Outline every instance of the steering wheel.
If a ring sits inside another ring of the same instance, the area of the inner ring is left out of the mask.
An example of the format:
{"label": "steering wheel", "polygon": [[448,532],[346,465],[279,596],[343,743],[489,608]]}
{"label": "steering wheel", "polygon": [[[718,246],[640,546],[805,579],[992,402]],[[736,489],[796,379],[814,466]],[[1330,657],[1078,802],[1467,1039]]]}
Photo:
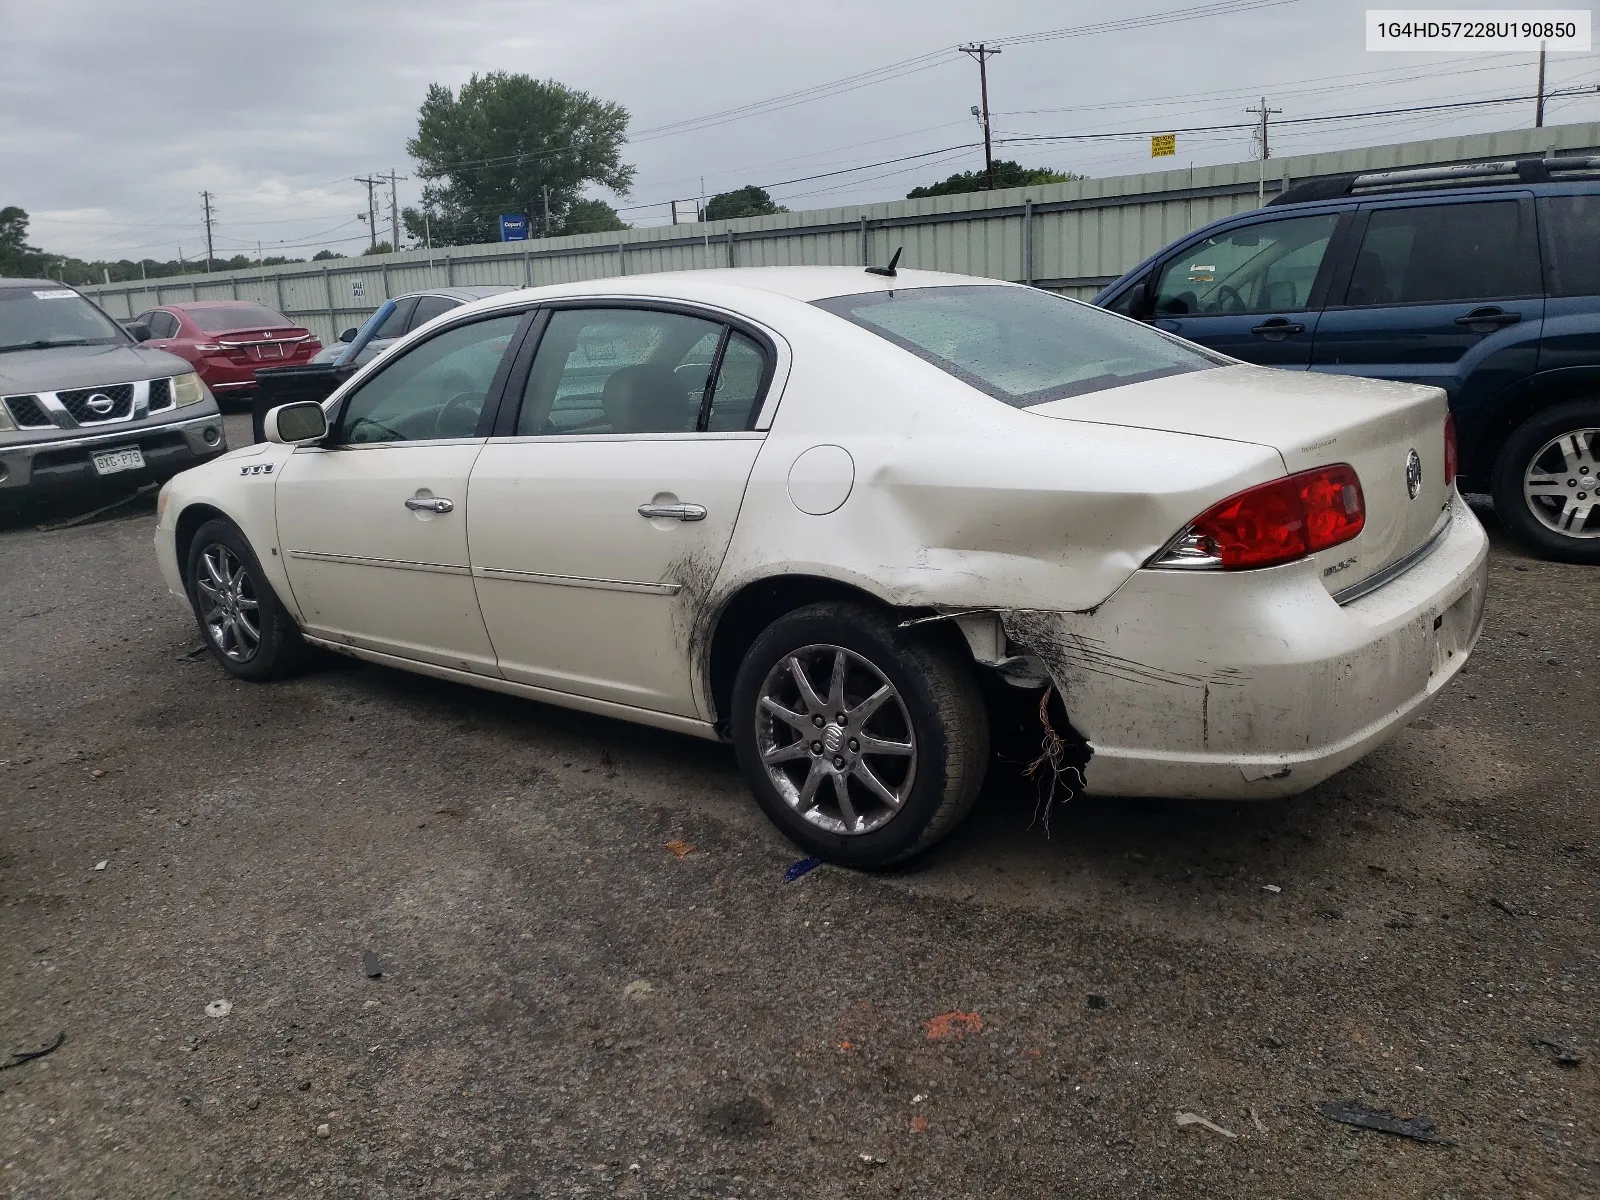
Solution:
{"label": "steering wheel", "polygon": [[1215,292],[1218,312],[1242,312],[1246,310],[1247,306],[1238,291],[1232,286],[1228,284],[1220,284]]}
{"label": "steering wheel", "polygon": [[[462,437],[473,436],[485,397],[484,393],[472,391],[463,391],[451,396],[441,407],[436,415],[433,434],[435,438]],[[463,431],[452,431],[449,427],[449,422],[454,414],[459,413],[465,414],[470,411],[471,417],[470,425]]]}

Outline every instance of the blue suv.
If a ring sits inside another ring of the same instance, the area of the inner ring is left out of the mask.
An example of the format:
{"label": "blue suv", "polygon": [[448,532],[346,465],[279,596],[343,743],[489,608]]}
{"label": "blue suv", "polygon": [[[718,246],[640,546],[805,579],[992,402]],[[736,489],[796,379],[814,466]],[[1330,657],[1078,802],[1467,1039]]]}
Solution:
{"label": "blue suv", "polygon": [[1264,208],[1213,223],[1163,249],[1097,295],[1095,303],[1246,361],[1268,366],[1383,378],[1438,386],[1447,391],[1456,422],[1463,490],[1491,492],[1504,528],[1544,558],[1600,564],[1600,156],[1505,161],[1317,179],[1289,189]]}

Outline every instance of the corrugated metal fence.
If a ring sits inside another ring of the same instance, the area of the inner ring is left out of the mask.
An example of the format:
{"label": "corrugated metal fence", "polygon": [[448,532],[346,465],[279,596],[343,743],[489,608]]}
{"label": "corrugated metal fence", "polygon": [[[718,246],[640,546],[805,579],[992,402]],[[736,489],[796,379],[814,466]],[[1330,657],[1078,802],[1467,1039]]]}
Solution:
{"label": "corrugated metal fence", "polygon": [[1600,122],[1394,144],[1365,149],[996,191],[754,218],[392,254],[87,288],[116,317],[129,317],[164,303],[213,299],[249,299],[267,304],[310,328],[326,343],[392,296],[439,286],[485,284],[529,286],[660,271],[759,265],[852,265],[881,262],[903,245],[903,266],[1026,282],[1075,296],[1088,296],[1169,241],[1212,220],[1253,208],[1291,183],[1326,175],[1541,153],[1600,152]]}

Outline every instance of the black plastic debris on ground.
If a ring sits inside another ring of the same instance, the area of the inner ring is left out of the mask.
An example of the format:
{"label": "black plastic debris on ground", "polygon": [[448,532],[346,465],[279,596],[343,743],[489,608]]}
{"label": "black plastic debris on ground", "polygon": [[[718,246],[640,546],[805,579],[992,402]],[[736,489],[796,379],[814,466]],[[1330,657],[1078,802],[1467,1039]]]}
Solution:
{"label": "black plastic debris on ground", "polygon": [[376,954],[371,951],[365,951],[362,956],[362,965],[364,973],[368,978],[379,978],[383,973],[382,966]]}
{"label": "black plastic debris on ground", "polygon": [[1547,1051],[1554,1062],[1565,1067],[1574,1068],[1582,1064],[1583,1058],[1581,1053],[1557,1041],[1541,1037],[1533,1037],[1530,1041],[1535,1050]]}
{"label": "black plastic debris on ground", "polygon": [[1095,994],[1089,994],[1087,998],[1087,1007],[1093,1010],[1100,1010],[1105,1008],[1107,1003],[1106,999],[1103,995]]}
{"label": "black plastic debris on ground", "polygon": [[1374,1109],[1357,1101],[1339,1102],[1328,1101],[1317,1104],[1317,1110],[1326,1118],[1349,1125],[1370,1129],[1427,1143],[1454,1146],[1456,1142],[1439,1134],[1432,1120],[1426,1117],[1399,1118],[1388,1109]]}
{"label": "black plastic debris on ground", "polygon": [[0,1070],[13,1068],[43,1057],[53,1052],[65,1042],[65,1034],[63,1030],[52,1043],[42,1049],[34,1051],[14,1052],[6,1062],[0,1063]]}

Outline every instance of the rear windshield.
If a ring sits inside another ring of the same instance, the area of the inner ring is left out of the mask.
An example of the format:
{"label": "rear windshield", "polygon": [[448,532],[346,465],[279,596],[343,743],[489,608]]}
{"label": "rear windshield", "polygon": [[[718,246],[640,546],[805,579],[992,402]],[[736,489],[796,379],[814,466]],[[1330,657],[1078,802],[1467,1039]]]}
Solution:
{"label": "rear windshield", "polygon": [[264,330],[294,326],[294,323],[279,313],[264,306],[252,304],[240,304],[223,307],[189,309],[186,314],[199,329],[209,332],[246,329],[258,327]]}
{"label": "rear windshield", "polygon": [[73,289],[41,285],[0,288],[0,351],[72,345],[101,345],[125,343],[128,337],[103,312]]}
{"label": "rear windshield", "polygon": [[995,398],[1017,407],[1027,407],[1058,399],[1226,364],[1227,360],[1100,309],[1033,288],[989,285],[957,285],[836,297],[816,301],[817,306],[858,324]]}

